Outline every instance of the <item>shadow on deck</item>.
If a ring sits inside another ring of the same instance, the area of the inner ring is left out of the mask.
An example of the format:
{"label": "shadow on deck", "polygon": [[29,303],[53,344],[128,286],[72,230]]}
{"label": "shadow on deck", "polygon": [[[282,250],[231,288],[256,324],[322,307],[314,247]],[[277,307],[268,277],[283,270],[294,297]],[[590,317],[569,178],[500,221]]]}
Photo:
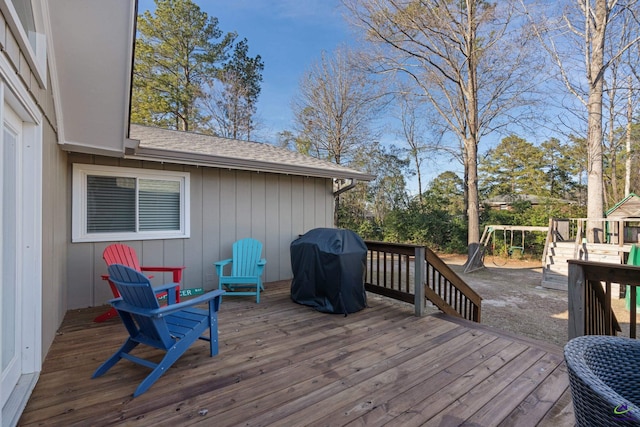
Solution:
{"label": "shadow on deck", "polygon": [[[224,297],[219,315],[220,355],[208,358],[207,342],[196,343],[144,394],[134,400],[131,395],[148,370],[123,360],[99,379],[89,379],[96,368],[123,343],[127,334],[117,318],[98,325],[91,321],[104,307],[69,311],[44,363],[40,378],[18,425],[185,425],[197,424],[223,426],[252,425],[329,425],[333,426],[420,425],[573,425],[574,421],[562,349],[443,315],[415,317],[411,307],[369,294],[369,308],[348,316],[324,314],[290,301],[289,282],[266,283],[262,301],[257,306],[251,297]],[[141,349],[147,356],[156,350]]]}

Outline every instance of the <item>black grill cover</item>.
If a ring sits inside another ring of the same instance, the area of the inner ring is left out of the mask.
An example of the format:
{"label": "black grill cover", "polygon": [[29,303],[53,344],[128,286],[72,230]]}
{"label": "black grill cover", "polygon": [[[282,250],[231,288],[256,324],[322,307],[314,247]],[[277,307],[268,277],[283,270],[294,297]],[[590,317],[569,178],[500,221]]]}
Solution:
{"label": "black grill cover", "polygon": [[366,295],[364,287],[364,275],[366,266],[367,248],[362,239],[353,231],[342,229],[318,228],[309,231],[298,239],[294,240],[290,246],[291,260],[293,276],[291,287],[291,297],[294,302],[312,307],[321,312],[346,314],[360,311],[366,307]]}

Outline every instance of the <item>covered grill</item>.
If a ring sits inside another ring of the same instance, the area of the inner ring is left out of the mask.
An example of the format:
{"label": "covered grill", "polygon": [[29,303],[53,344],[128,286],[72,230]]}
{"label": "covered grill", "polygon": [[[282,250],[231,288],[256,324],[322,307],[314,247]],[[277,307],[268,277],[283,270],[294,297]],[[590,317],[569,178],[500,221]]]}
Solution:
{"label": "covered grill", "polygon": [[366,307],[366,293],[364,287],[364,277],[366,265],[367,248],[363,240],[354,232],[343,229],[317,228],[308,232],[291,243],[290,248],[293,277],[291,288],[291,297],[294,302],[312,307],[321,312],[346,314],[360,311]]}

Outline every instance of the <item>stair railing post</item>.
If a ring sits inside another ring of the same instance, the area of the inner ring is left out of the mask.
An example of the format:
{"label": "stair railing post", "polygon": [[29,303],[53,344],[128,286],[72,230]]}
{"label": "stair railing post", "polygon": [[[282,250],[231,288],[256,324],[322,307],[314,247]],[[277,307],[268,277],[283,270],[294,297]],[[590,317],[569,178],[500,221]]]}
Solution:
{"label": "stair railing post", "polygon": [[568,338],[571,339],[576,337],[585,335],[585,302],[586,280],[582,266],[569,262],[568,283]]}
{"label": "stair railing post", "polygon": [[424,247],[415,247],[414,258],[415,259],[414,266],[414,301],[415,315],[419,317],[424,316],[425,312],[425,293],[424,289],[426,276],[426,261],[425,259],[426,251]]}

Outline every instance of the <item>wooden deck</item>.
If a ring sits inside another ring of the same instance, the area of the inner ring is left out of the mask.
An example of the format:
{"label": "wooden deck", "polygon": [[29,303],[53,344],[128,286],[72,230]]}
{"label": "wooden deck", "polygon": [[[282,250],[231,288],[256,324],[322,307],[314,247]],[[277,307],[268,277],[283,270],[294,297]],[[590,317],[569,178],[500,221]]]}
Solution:
{"label": "wooden deck", "polygon": [[[133,399],[131,394],[149,370],[123,360],[99,379],[89,379],[96,367],[121,345],[127,334],[117,318],[98,325],[91,321],[104,307],[69,312],[46,359],[40,379],[18,425],[98,426],[103,425],[189,425],[222,426],[257,425],[402,426],[421,425],[445,426],[463,425],[574,425],[567,378],[560,348],[509,335],[478,325],[440,315],[413,317],[413,308],[369,294],[369,308],[348,316],[324,314],[290,301],[288,282],[269,283],[259,305],[250,297],[224,297],[219,317],[220,355],[209,359],[205,341],[194,344],[143,396]],[[156,350],[141,350],[148,355]]]}

